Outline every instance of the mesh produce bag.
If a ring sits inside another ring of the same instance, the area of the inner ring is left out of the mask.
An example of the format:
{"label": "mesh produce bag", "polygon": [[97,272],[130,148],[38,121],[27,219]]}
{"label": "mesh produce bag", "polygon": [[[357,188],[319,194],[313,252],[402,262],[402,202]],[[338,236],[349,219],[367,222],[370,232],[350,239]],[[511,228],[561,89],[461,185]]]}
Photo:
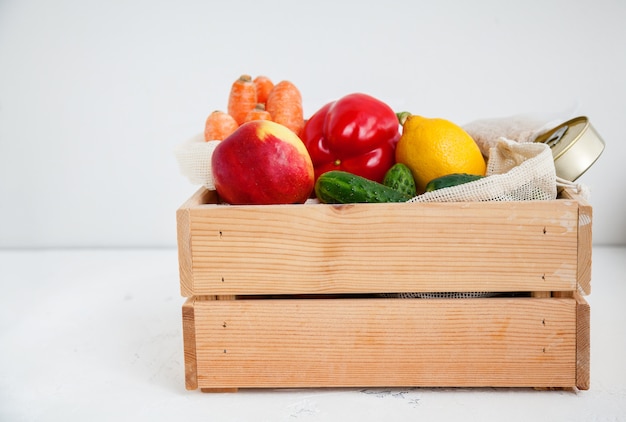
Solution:
{"label": "mesh produce bag", "polygon": [[461,202],[546,200],[555,199],[557,194],[557,181],[551,149],[547,144],[539,143],[520,143],[502,138],[490,150],[487,166],[486,177],[461,185],[440,189],[422,194],[413,198],[408,202]]}
{"label": "mesh produce bag", "polygon": [[521,143],[534,142],[537,137],[573,117],[574,109],[568,111],[557,113],[529,113],[497,118],[489,118],[476,120],[464,125],[463,128],[476,142],[484,156],[488,157],[491,148],[495,147],[500,139],[504,138]]}
{"label": "mesh produce bag", "polygon": [[215,190],[211,169],[211,158],[214,150],[220,141],[211,141],[205,142],[203,134],[198,134],[177,146],[174,152],[181,172],[193,185],[202,185],[211,190]]}

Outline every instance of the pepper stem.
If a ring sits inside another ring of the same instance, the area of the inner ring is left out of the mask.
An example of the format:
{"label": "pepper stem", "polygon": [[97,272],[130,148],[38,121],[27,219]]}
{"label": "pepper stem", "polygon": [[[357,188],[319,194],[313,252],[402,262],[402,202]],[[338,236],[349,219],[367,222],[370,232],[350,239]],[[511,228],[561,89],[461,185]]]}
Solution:
{"label": "pepper stem", "polygon": [[403,125],[407,119],[411,114],[411,113],[407,111],[402,111],[404,112],[400,112],[396,113],[396,115],[400,124]]}

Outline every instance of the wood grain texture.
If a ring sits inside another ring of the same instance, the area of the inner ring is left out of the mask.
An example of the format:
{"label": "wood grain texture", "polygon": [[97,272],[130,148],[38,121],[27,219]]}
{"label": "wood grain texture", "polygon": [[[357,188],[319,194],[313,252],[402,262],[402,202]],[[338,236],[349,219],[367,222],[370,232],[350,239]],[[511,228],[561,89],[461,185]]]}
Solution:
{"label": "wood grain texture", "polygon": [[[496,203],[392,204],[245,206],[218,205],[216,193],[201,189],[177,211],[181,293],[191,297],[183,307],[183,331],[187,388],[210,392],[254,388],[393,386],[475,386],[589,389],[590,323],[589,306],[580,295],[590,292],[591,266],[591,206],[568,190],[556,201]],[[338,298],[343,293],[418,292],[423,291],[526,291],[531,297],[464,299],[388,299],[369,297]]]}
{"label": "wood grain texture", "polygon": [[195,324],[194,303],[196,299],[192,297],[187,299],[183,305],[182,310],[182,328],[184,352],[185,378],[186,388],[189,390],[193,390],[198,388],[197,376],[197,362],[196,358],[197,354],[196,345],[196,331]]}
{"label": "wood grain texture", "polygon": [[212,204],[188,207],[190,245],[183,261],[191,264],[190,279],[181,280],[185,295],[274,294],[314,294],[431,291],[555,291],[576,290],[578,271],[578,202],[570,200],[491,203],[375,204],[359,204],[336,206],[317,204],[266,206],[232,206]]}
{"label": "wood grain texture", "polygon": [[183,297],[188,297],[193,295],[193,279],[192,260],[191,241],[190,222],[189,209],[182,209],[182,208],[176,211],[177,231],[178,261],[179,265],[180,292]]}
{"label": "wood grain texture", "polygon": [[386,299],[246,300],[194,301],[197,374],[197,385],[203,389],[222,389],[252,387],[463,386],[489,386],[574,387],[582,382],[577,371],[580,328],[577,324],[578,303],[572,298],[495,298],[491,299]]}
{"label": "wood grain texture", "polygon": [[200,208],[205,204],[216,203],[217,199],[216,192],[201,187],[176,211],[177,237],[178,256],[179,266],[180,289],[182,297],[189,297],[194,295],[193,274],[193,260],[192,239],[190,210]]}
{"label": "wood grain texture", "polygon": [[588,390],[590,387],[590,307],[581,295],[575,294],[577,318],[577,331],[576,354],[577,358],[576,375],[576,387],[581,390]]}
{"label": "wood grain texture", "polygon": [[570,190],[565,189],[562,194],[563,197],[574,200],[578,203],[579,212],[578,221],[578,272],[577,276],[580,293],[586,295],[591,294],[591,288],[592,248],[592,227],[593,211],[592,207],[584,198]]}

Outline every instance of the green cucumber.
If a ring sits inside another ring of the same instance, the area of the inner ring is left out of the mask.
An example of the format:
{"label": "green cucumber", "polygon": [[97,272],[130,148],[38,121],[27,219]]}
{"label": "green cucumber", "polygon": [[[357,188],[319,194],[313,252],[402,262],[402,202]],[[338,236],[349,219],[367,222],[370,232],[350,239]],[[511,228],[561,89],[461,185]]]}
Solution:
{"label": "green cucumber", "polygon": [[383,184],[407,195],[411,197],[416,196],[416,185],[411,170],[404,164],[400,163],[396,163],[386,172],[384,179]]}
{"label": "green cucumber", "polygon": [[336,170],[332,170],[319,176],[315,184],[315,193],[320,202],[330,204],[371,203],[404,202],[408,201],[412,197],[382,184],[348,172]]}
{"label": "green cucumber", "polygon": [[448,187],[456,186],[477,180],[485,177],[480,175],[475,175],[463,173],[454,173],[448,175],[442,176],[434,179],[427,183],[425,191],[428,192]]}

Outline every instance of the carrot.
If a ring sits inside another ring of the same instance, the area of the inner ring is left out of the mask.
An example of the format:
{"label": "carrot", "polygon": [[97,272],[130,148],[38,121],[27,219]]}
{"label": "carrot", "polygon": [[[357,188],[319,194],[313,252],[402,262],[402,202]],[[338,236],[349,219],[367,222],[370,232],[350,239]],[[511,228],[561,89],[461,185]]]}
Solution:
{"label": "carrot", "polygon": [[264,104],[260,103],[255,106],[255,108],[248,112],[245,120],[246,122],[256,120],[272,120],[271,114],[266,110]]}
{"label": "carrot", "polygon": [[257,103],[265,104],[270,93],[274,85],[270,78],[265,76],[260,75],[256,77],[253,81],[256,87],[257,97]]}
{"label": "carrot", "polygon": [[228,100],[228,114],[234,117],[234,118],[239,125],[243,123],[248,112],[256,106],[257,100],[256,87],[252,80],[251,76],[243,74],[232,85]]}
{"label": "carrot", "polygon": [[218,140],[223,140],[237,129],[239,126],[233,117],[229,114],[220,110],[216,110],[209,114],[206,120],[204,135],[205,141]]}
{"label": "carrot", "polygon": [[281,124],[289,128],[299,136],[304,125],[303,110],[301,93],[295,85],[289,81],[283,80],[274,86],[268,97],[266,104],[266,110],[271,114],[273,121]]}

